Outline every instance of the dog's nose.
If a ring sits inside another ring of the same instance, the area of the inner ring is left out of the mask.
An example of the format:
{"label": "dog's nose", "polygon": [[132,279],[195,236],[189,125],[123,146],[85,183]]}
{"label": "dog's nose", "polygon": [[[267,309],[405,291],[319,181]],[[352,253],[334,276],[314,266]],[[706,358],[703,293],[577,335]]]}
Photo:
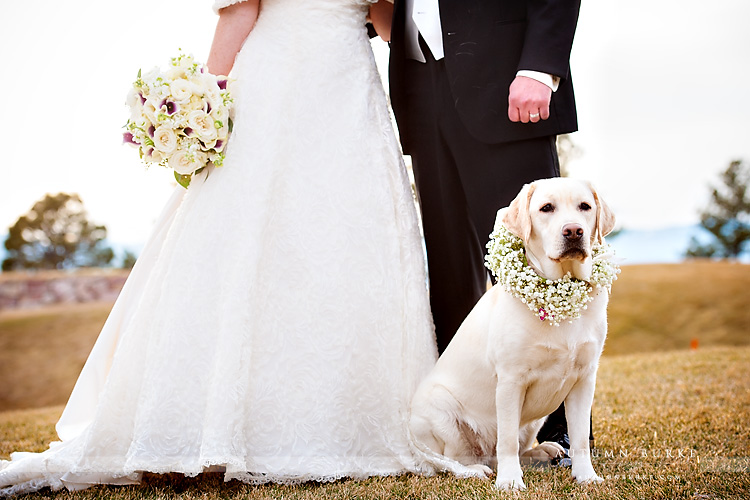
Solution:
{"label": "dog's nose", "polygon": [[574,223],[570,223],[564,225],[562,229],[562,234],[565,239],[569,241],[575,241],[580,240],[584,233],[583,227],[579,224]]}

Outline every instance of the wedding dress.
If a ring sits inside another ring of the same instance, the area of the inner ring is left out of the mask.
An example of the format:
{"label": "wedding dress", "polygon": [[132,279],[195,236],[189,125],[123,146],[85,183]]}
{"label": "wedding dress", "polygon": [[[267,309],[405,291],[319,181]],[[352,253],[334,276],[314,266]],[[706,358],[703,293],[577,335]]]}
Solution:
{"label": "wedding dress", "polygon": [[386,100],[365,29],[367,0],[263,0],[258,20],[237,58],[233,70],[236,115],[224,165],[194,178],[188,190],[176,188],[94,346],[56,429],[61,440],[42,453],[17,453],[0,465],[0,492],[8,495],[46,487],[78,489],[99,483],[138,483],[141,472],[199,474],[212,465],[225,466],[227,480],[234,478],[251,483],[321,481],[434,470],[440,459],[418,452],[408,437],[408,404],[417,384],[435,362],[436,352],[426,287],[422,246],[410,188],[389,117]]}

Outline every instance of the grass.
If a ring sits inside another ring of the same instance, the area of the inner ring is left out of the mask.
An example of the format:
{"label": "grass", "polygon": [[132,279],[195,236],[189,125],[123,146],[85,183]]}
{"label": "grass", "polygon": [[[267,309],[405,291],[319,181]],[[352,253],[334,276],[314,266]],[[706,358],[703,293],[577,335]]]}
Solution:
{"label": "grass", "polygon": [[[191,480],[178,475],[146,475],[140,487],[98,487],[79,493],[42,491],[36,498],[197,499],[245,498],[250,499],[402,499],[507,498],[552,499],[701,499],[746,498],[750,487],[750,303],[750,265],[696,261],[678,265],[626,266],[614,287],[609,311],[610,331],[598,378],[597,394],[593,415],[598,451],[593,464],[606,483],[596,486],[580,486],[571,479],[569,470],[533,469],[525,470],[526,491],[514,496],[493,491],[491,482],[440,476],[429,478],[411,476],[295,486],[249,486],[235,481],[225,484],[217,474],[205,474]],[[54,425],[78,373],[111,306],[107,303],[45,310],[33,313],[0,313],[0,459],[15,450],[42,451],[55,438]],[[689,350],[690,340],[699,339],[700,348]]]}
{"label": "grass", "polygon": [[[428,478],[409,476],[295,486],[250,486],[234,481],[225,484],[219,475],[207,474],[191,479],[176,475],[147,475],[140,487],[97,487],[78,493],[41,491],[36,498],[83,499],[112,498],[117,500],[182,498],[216,500],[224,498],[249,499],[413,499],[498,498],[559,499],[703,499],[746,498],[750,487],[750,430],[747,425],[750,411],[750,348],[713,347],[692,352],[688,351],[613,356],[602,359],[593,418],[597,439],[597,451],[593,465],[606,482],[596,486],[577,485],[565,469],[525,469],[526,492],[514,495],[493,491],[491,481],[461,480],[444,475]],[[62,407],[0,413],[0,456],[5,457],[13,450],[42,451],[54,436],[53,427]]]}
{"label": "grass", "polygon": [[691,340],[696,339],[701,346],[724,345],[750,345],[750,265],[719,261],[694,260],[681,264],[624,266],[618,280],[613,284],[612,295],[608,311],[609,327],[605,355],[668,350],[689,348]]}
{"label": "grass", "polygon": [[[604,355],[688,349],[692,340],[697,339],[700,346],[725,345],[740,346],[750,344],[750,265],[695,260],[679,265],[645,265],[624,267],[619,279],[614,283],[609,309],[609,331]],[[73,305],[26,312],[0,312],[0,411],[64,404],[111,307],[107,303]]]}
{"label": "grass", "polygon": [[65,403],[102,326],[112,306],[109,302],[52,307],[38,311],[14,311],[0,313],[0,411],[15,409],[51,406]]}

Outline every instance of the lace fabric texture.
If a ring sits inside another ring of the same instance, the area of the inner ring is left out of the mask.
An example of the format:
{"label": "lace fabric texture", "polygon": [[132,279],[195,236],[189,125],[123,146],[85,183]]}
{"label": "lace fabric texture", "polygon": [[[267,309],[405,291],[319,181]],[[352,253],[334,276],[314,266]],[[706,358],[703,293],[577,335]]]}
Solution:
{"label": "lace fabric texture", "polygon": [[97,483],[137,483],[142,472],[198,474],[211,465],[226,466],[226,477],[253,483],[319,481],[448,469],[469,476],[471,472],[417,450],[408,437],[408,404],[417,384],[435,362],[436,354],[415,207],[364,25],[368,2],[353,0],[263,0],[260,15],[234,64],[235,125],[224,166],[194,178],[188,191],[177,187],[113,309],[82,372],[57,427],[61,440],[42,454],[17,453],[0,465],[0,490],[5,496],[44,487],[78,489]]}

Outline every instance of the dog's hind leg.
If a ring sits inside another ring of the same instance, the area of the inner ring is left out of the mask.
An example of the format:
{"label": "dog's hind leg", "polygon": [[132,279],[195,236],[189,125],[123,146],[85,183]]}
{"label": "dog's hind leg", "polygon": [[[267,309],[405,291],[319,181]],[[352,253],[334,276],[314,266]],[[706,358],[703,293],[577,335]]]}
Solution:
{"label": "dog's hind leg", "polygon": [[448,390],[442,386],[436,384],[428,391],[419,395],[412,407],[412,412],[409,425],[414,438],[423,445],[440,454],[488,476],[492,474],[492,470],[480,462],[481,453],[477,453],[477,446],[471,444],[477,440],[472,440],[473,432],[467,424],[459,421],[456,409],[460,404]]}

